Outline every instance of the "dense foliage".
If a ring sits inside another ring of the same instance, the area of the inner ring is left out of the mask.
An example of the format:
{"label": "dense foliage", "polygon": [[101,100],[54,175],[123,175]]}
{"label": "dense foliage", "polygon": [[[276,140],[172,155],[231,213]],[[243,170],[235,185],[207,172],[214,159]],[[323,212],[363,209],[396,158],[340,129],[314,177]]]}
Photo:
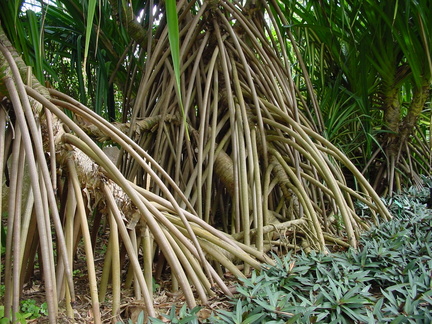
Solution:
{"label": "dense foliage", "polygon": [[[426,208],[425,201],[429,193],[427,189],[420,191],[411,189],[389,201],[394,219],[375,227],[361,237],[361,248],[344,252],[325,254],[316,252],[296,254],[291,253],[280,258],[276,257],[277,263],[272,267],[265,267],[259,272],[254,271],[250,277],[242,280],[242,285],[238,285],[238,293],[232,301],[232,309],[219,311],[210,319],[201,322],[238,324],[243,323],[359,323],[430,323],[432,319],[432,235],[430,231],[432,224],[432,211]],[[174,323],[181,323],[183,319],[193,320],[198,323],[197,317],[192,315],[197,311],[187,313],[183,309],[179,316],[172,313],[167,317]]]}
{"label": "dense foliage", "polygon": [[[313,86],[319,107],[314,117],[317,126],[331,142],[340,147],[365,174],[379,193],[391,195],[393,191],[419,183],[419,175],[430,172],[430,164],[427,158],[430,154],[429,135],[432,61],[431,57],[432,47],[431,39],[432,31],[429,14],[432,9],[432,2],[426,0],[416,1],[409,0],[397,1],[356,0],[323,1],[319,0],[297,1],[282,0],[280,5],[289,23],[286,27],[298,44],[304,63],[293,60],[293,64],[299,72],[294,74],[300,89]],[[311,85],[303,78],[305,69],[310,77]]]}

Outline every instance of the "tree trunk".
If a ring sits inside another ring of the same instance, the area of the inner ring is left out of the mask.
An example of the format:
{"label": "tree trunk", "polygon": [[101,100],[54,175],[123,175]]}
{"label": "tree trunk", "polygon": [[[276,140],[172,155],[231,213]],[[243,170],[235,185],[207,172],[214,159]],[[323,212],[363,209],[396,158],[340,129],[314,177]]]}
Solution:
{"label": "tree trunk", "polygon": [[392,195],[393,191],[401,191],[401,171],[404,177],[416,177],[415,171],[406,168],[405,158],[409,155],[408,146],[410,137],[413,133],[419,116],[423,110],[426,102],[430,95],[430,85],[426,80],[423,85],[414,89],[412,99],[406,115],[402,120],[402,115],[400,99],[400,89],[395,87],[384,94],[384,123],[388,131],[383,142],[382,147],[385,153],[384,160],[377,174],[381,176],[376,177],[374,186],[378,193]]}

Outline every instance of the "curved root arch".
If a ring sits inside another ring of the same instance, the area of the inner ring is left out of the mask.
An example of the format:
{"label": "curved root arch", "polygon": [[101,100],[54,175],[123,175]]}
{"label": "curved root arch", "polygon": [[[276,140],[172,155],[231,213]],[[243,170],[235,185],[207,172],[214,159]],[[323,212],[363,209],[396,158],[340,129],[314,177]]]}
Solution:
{"label": "curved root arch", "polygon": [[[290,74],[290,64],[285,48],[286,40],[277,25],[282,25],[280,17],[276,16],[261,2],[255,7],[239,7],[230,2],[204,2],[197,15],[180,10],[181,59],[183,107],[187,116],[187,124],[182,123],[169,51],[166,26],[160,25],[158,44],[148,58],[144,71],[129,133],[163,168],[175,181],[183,193],[203,220],[239,238],[247,245],[254,244],[261,252],[269,248],[277,235],[264,230],[267,225],[302,220],[301,225],[290,226],[285,231],[288,235],[287,247],[303,246],[325,251],[327,243],[342,242],[337,238],[342,237],[347,244],[355,247],[360,230],[368,227],[368,221],[360,219],[356,214],[354,202],[359,200],[368,205],[376,219],[390,217],[384,205],[364,179],[336,148],[322,138],[308,119],[307,107],[300,99],[301,109],[297,103],[297,93]],[[136,179],[142,173],[134,160],[124,157],[122,169],[128,179]],[[354,191],[346,185],[341,167],[351,170],[360,186],[360,191]],[[139,123],[157,118],[159,122],[152,132],[143,130]],[[265,11],[270,19],[263,19]]]}
{"label": "curved root arch", "polygon": [[[262,262],[272,262],[256,249],[245,246],[201,220],[176,185],[150,155],[119,130],[88,109],[66,95],[50,90],[53,96],[32,77],[28,77],[32,84],[26,85],[21,75],[25,75],[27,68],[6,39],[2,39],[0,61],[2,75],[1,94],[9,99],[1,102],[0,123],[0,163],[3,167],[0,177],[2,185],[4,172],[9,170],[13,176],[6,195],[2,197],[2,205],[8,206],[8,232],[6,249],[5,298],[5,316],[12,318],[19,310],[24,278],[31,276],[36,259],[42,263],[46,297],[50,323],[57,323],[58,301],[65,299],[67,316],[74,317],[72,306],[75,301],[74,284],[72,276],[75,265],[74,258],[79,244],[83,248],[95,323],[101,323],[100,301],[105,299],[108,286],[111,282],[113,315],[118,316],[120,310],[121,284],[121,266],[126,263],[120,253],[122,245],[126,249],[135,297],[143,300],[147,316],[156,316],[152,297],[153,273],[153,261],[157,252],[161,252],[184,295],[189,308],[196,305],[195,293],[204,304],[217,286],[224,294],[231,294],[213,265],[219,263],[238,277],[243,276],[232,260],[239,260],[258,270]],[[94,141],[78,125],[63,112],[62,108],[68,109],[99,130],[129,154],[146,171],[161,197],[127,179]],[[94,256],[99,247],[97,237],[101,232],[103,223],[108,224],[108,248],[103,254],[104,264],[101,279],[97,277],[98,264]],[[174,188],[189,210],[181,207],[169,189]],[[153,169],[165,174],[160,179]],[[40,246],[41,255],[37,256],[37,246]],[[162,179],[171,184],[169,188],[163,183]],[[27,181],[23,181],[27,172]],[[54,249],[58,257],[54,257]]]}

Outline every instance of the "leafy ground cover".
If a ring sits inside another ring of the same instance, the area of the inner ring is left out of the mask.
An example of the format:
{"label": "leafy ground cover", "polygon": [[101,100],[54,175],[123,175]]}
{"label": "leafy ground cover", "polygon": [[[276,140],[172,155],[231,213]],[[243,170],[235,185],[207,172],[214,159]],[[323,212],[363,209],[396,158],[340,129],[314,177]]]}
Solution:
{"label": "leafy ground cover", "polygon": [[262,272],[254,272],[237,287],[238,294],[230,302],[231,308],[213,312],[208,319],[199,318],[198,307],[188,312],[184,307],[176,314],[174,306],[164,319],[150,319],[154,323],[293,323],[432,323],[432,288],[431,284],[432,266],[432,211],[426,207],[427,190],[410,189],[403,194],[394,197],[388,203],[394,217],[390,222],[386,222],[364,234],[359,249],[327,254],[320,253],[298,254],[290,253],[282,258],[276,257],[277,262],[276,266],[264,268]]}

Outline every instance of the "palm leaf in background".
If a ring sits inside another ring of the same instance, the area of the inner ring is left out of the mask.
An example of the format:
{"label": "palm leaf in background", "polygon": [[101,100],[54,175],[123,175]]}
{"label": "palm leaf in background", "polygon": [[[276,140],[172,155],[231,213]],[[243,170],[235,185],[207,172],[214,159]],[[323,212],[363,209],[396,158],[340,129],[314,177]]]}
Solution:
{"label": "palm leaf in background", "polygon": [[[431,72],[430,58],[431,46],[426,35],[430,35],[430,25],[426,13],[430,11],[430,3],[426,1],[416,2],[407,0],[394,2],[390,5],[384,2],[368,1],[341,2],[323,1],[307,1],[295,6],[287,0],[283,7],[287,16],[292,18],[291,25],[300,44],[306,44],[302,48],[302,54],[310,60],[311,75],[319,97],[325,98],[331,89],[340,89],[340,95],[345,99],[337,106],[338,110],[327,110],[325,105],[322,106],[324,120],[334,120],[333,116],[347,115],[345,111],[355,111],[355,115],[349,114],[350,118],[339,119],[346,130],[344,136],[335,141],[348,155],[374,182],[374,187],[381,193],[391,194],[393,190],[400,190],[402,183],[411,183],[418,184],[420,174],[430,169],[430,163],[426,161],[431,153],[429,144],[423,145],[418,141],[408,140],[413,137],[427,138],[426,129],[418,133],[415,127],[430,98]],[[332,134],[342,135],[333,129],[334,124],[327,125],[326,133],[330,140],[334,141]],[[422,122],[429,124],[429,118]]]}

